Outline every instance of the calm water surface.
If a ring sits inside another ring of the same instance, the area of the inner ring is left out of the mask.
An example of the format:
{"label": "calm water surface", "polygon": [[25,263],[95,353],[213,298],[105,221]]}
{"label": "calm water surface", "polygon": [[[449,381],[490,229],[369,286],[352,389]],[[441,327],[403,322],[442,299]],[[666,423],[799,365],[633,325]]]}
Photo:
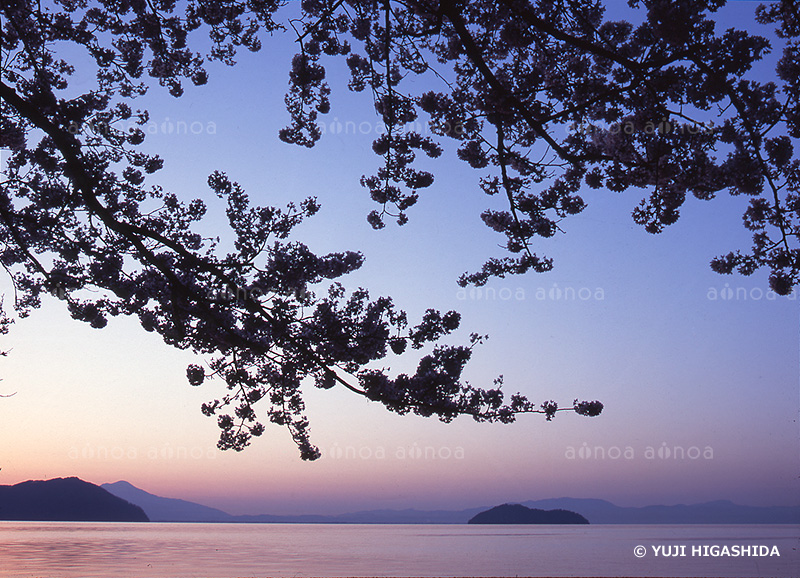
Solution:
{"label": "calm water surface", "polygon": [[[800,527],[787,525],[741,526],[525,526],[256,524],[70,523],[0,522],[0,578],[198,578],[344,576],[751,576],[778,577],[800,576]],[[731,546],[735,544],[778,546],[780,557],[731,557],[691,556],[691,545]],[[666,557],[654,556],[653,546],[663,546],[677,553],[684,544],[686,556]],[[646,554],[639,559],[634,553],[636,546],[644,546]]]}

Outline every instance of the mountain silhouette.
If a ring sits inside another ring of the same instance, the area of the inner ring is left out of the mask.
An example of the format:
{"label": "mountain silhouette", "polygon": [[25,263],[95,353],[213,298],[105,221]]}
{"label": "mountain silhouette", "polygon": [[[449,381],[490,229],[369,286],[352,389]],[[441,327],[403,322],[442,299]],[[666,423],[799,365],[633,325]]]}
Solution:
{"label": "mountain silhouette", "polygon": [[586,518],[574,512],[561,509],[550,510],[532,509],[519,504],[503,504],[477,514],[468,521],[469,524],[590,524]]}
{"label": "mountain silhouette", "polygon": [[443,510],[427,511],[411,509],[401,510],[378,510],[360,511],[336,515],[272,515],[268,514],[248,515],[232,515],[220,510],[185,500],[158,496],[140,489],[125,481],[102,484],[102,488],[119,497],[142,507],[152,522],[220,522],[243,523],[315,523],[338,524],[348,523],[365,524],[464,524],[473,516],[486,508],[473,508],[459,511]]}
{"label": "mountain silhouette", "polygon": [[[124,481],[114,483],[101,485],[109,492],[141,507],[152,521],[195,522],[283,523],[424,524],[464,524],[478,514],[488,509],[488,506],[457,510],[418,510],[414,509],[358,511],[335,515],[232,515],[217,509],[184,500],[155,496]],[[800,506],[776,507],[743,506],[727,501],[717,501],[698,504],[672,506],[620,507],[604,499],[559,498],[521,502],[522,507],[543,510],[566,510],[579,514],[593,524],[800,524]]]}
{"label": "mountain silhouette", "polygon": [[127,481],[117,481],[119,482],[102,484],[102,488],[115,496],[141,507],[152,522],[236,522],[235,517],[221,510],[188,501],[157,496],[135,487]]}
{"label": "mountain silhouette", "polygon": [[580,499],[566,497],[562,498],[521,502],[527,507],[548,509],[561,508],[578,512],[585,517],[593,524],[800,524],[800,506],[783,506],[763,507],[739,505],[727,500],[719,500],[696,504],[660,505],[654,505],[642,507],[621,507],[605,500],[593,499]]}
{"label": "mountain silhouette", "polygon": [[29,521],[86,521],[109,522],[149,522],[147,515],[141,508],[118,497],[98,486],[74,477],[37,481],[28,481],[10,486],[0,486],[0,520]]}

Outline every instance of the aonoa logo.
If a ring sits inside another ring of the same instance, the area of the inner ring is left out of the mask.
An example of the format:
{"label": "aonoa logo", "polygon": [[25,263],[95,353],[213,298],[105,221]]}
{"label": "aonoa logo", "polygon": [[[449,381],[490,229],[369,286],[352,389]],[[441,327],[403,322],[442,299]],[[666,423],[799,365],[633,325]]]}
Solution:
{"label": "aonoa logo", "polygon": [[[644,459],[653,460],[709,460],[714,458],[714,452],[711,446],[700,447],[696,446],[668,445],[665,441],[659,446],[646,446],[638,452]],[[632,460],[637,458],[637,452],[632,446],[591,446],[585,441],[580,447],[567,446],[564,458],[572,460],[578,459],[585,460],[603,460],[608,459],[615,460],[619,459]]]}

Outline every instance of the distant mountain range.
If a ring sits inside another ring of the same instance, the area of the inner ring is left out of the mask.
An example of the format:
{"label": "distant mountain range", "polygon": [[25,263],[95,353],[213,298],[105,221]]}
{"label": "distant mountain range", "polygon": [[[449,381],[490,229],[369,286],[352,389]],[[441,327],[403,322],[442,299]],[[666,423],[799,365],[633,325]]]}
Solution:
{"label": "distant mountain range", "polygon": [[[466,524],[470,519],[490,507],[482,507],[459,510],[375,510],[355,512],[331,516],[321,515],[280,516],[276,515],[231,515],[223,511],[183,500],[155,496],[135,487],[127,482],[122,481],[111,484],[103,484],[102,488],[126,501],[139,505],[152,521],[192,522],[299,523],[423,524]],[[544,510],[566,510],[580,514],[592,524],[800,524],[800,506],[784,507],[765,507],[743,506],[724,500],[688,505],[633,507],[621,507],[607,501],[596,499],[564,498],[521,502],[528,508]]]}
{"label": "distant mountain range", "polygon": [[[459,510],[372,510],[333,515],[232,515],[221,510],[184,500],[155,496],[124,481],[98,486],[72,477],[38,481],[29,481],[10,486],[0,486],[0,520],[59,521],[119,521],[263,523],[387,524],[465,524],[476,518],[484,523],[575,523],[585,519],[592,524],[800,524],[800,506],[784,507],[765,507],[743,506],[724,500],[688,505],[632,507],[620,507],[608,501],[593,499],[563,498],[529,501],[517,505],[509,504],[492,508],[482,507]],[[577,516],[573,521],[553,521],[554,510]]]}
{"label": "distant mountain range", "polygon": [[403,510],[376,510],[355,512],[333,516],[327,515],[232,515],[220,510],[184,500],[160,497],[142,490],[125,481],[102,484],[102,488],[123,499],[141,506],[153,522],[214,522],[245,523],[358,523],[435,524],[464,524],[473,516],[487,508],[476,508],[459,511],[423,511],[411,509]]}
{"label": "distant mountain range", "polygon": [[800,506],[782,507],[760,507],[739,505],[727,500],[721,500],[689,505],[680,504],[671,506],[655,505],[643,507],[619,507],[607,500],[565,498],[550,499],[522,502],[525,506],[546,509],[561,508],[578,512],[584,516],[593,524],[800,524]]}
{"label": "distant mountain range", "polygon": [[87,521],[110,522],[147,522],[148,518],[142,508],[106,491],[102,488],[74,477],[53,479],[44,481],[28,481],[10,486],[0,486],[0,520],[9,521]]}
{"label": "distant mountain range", "polygon": [[179,499],[166,498],[157,496],[140,489],[125,481],[119,481],[112,484],[104,483],[100,487],[115,496],[128,502],[136,504],[146,512],[150,521],[157,522],[165,521],[174,522],[232,522],[233,516],[223,511],[195,503]]}

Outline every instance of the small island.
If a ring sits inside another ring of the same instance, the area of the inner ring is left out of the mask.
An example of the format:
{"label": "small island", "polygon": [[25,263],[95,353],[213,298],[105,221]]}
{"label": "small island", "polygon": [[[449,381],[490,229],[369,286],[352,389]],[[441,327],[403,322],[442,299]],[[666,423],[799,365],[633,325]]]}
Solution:
{"label": "small island", "polygon": [[570,511],[561,509],[549,510],[534,509],[518,504],[503,504],[477,514],[469,520],[467,524],[589,524],[588,520],[580,514]]}

